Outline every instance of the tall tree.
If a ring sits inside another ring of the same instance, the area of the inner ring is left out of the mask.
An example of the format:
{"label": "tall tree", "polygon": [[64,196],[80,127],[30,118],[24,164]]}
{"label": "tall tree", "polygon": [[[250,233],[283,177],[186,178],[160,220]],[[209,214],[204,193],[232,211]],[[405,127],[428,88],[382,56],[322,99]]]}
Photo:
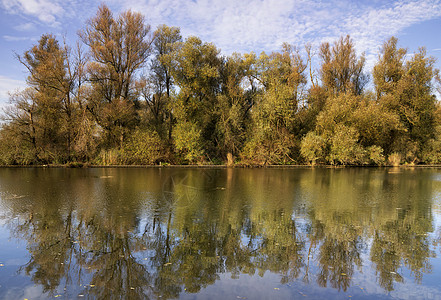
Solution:
{"label": "tall tree", "polygon": [[331,47],[328,42],[324,43],[320,46],[320,50],[319,54],[322,60],[320,75],[322,83],[326,90],[332,95],[336,95],[340,93],[350,92],[357,95],[361,94],[368,80],[368,76],[362,71],[365,63],[364,53],[360,58],[357,58],[353,41],[348,34],[345,38],[342,37]]}
{"label": "tall tree", "polygon": [[194,161],[204,153],[212,152],[214,147],[211,143],[214,137],[216,120],[214,112],[216,100],[216,96],[219,90],[219,68],[221,61],[219,57],[219,51],[212,43],[205,43],[196,37],[188,37],[185,42],[179,44],[177,49],[174,53],[172,63],[172,75],[176,84],[179,88],[179,93],[173,103],[173,111],[177,120],[175,127],[174,138],[176,149],[185,156],[187,160]]}
{"label": "tall tree", "polygon": [[393,146],[391,150],[399,153],[407,160],[414,161],[420,157],[421,151],[424,147],[427,141],[435,137],[436,96],[432,93],[434,88],[432,82],[436,75],[436,71],[434,67],[435,59],[427,56],[425,48],[420,48],[418,52],[414,54],[410,60],[405,61],[406,50],[401,48],[397,49],[397,39],[393,37],[383,45],[378,62],[374,68],[374,80],[378,101],[391,112],[397,114],[404,130],[396,134],[389,143]]}
{"label": "tall tree", "polygon": [[380,51],[377,64],[373,67],[373,77],[377,98],[378,99],[392,93],[396,88],[398,82],[404,74],[404,66],[407,50],[403,48],[397,48],[398,38],[392,37],[384,43]]}
{"label": "tall tree", "polygon": [[37,45],[35,45],[29,50],[25,52],[23,56],[17,55],[18,60],[28,69],[30,74],[27,80],[28,84],[36,91],[33,96],[37,107],[34,122],[37,128],[35,138],[39,143],[39,148],[42,153],[40,158],[48,162],[52,160],[62,160],[70,159],[75,128],[74,116],[75,114],[75,106],[72,97],[74,90],[74,84],[76,76],[75,72],[71,66],[69,60],[69,50],[67,46],[61,47],[55,37],[50,34],[44,34],[40,39]]}
{"label": "tall tree", "polygon": [[122,142],[126,129],[134,125],[136,118],[134,107],[135,93],[133,86],[137,72],[146,62],[151,50],[152,39],[150,33],[150,26],[145,24],[144,18],[141,14],[128,11],[122,13],[115,19],[109,8],[101,4],[95,17],[88,20],[86,28],[79,33],[83,42],[89,46],[91,61],[88,66],[89,79],[94,91],[89,100],[88,108],[100,126],[106,130],[108,146],[114,146]]}
{"label": "tall tree", "polygon": [[230,159],[230,164],[233,156],[239,154],[246,137],[246,126],[249,121],[250,110],[253,105],[252,88],[246,90],[244,83],[251,74],[255,61],[247,56],[242,56],[234,52],[231,56],[224,58],[220,67],[220,91],[217,97],[216,110],[218,116],[216,126],[216,141],[219,151],[218,155],[224,159]]}
{"label": "tall tree", "polygon": [[170,98],[174,88],[174,81],[172,75],[171,65],[173,54],[178,43],[182,41],[182,37],[180,33],[180,29],[176,27],[169,27],[165,25],[160,25],[154,33],[153,51],[154,57],[150,65],[149,74],[142,78],[140,84],[140,89],[141,95],[145,102],[150,116],[150,121],[156,131],[164,137],[167,135],[169,140],[171,139],[173,120],[170,104]]}
{"label": "tall tree", "polygon": [[[28,69],[29,73],[27,80],[28,88],[22,91],[12,94],[10,98],[12,107],[6,111],[5,118],[10,121],[8,131],[17,133],[24,144],[31,142],[32,154],[33,158],[24,160],[29,162],[60,163],[78,159],[78,145],[80,141],[81,121],[87,118],[81,111],[83,99],[83,83],[84,79],[83,68],[85,59],[79,48],[76,52],[77,57],[73,57],[73,51],[65,44],[61,47],[56,38],[49,33],[41,36],[39,42],[21,56],[17,55],[18,60]],[[24,161],[20,158],[11,160],[16,163]],[[28,146],[23,146],[25,150]]]}
{"label": "tall tree", "polygon": [[300,55],[292,46],[285,44],[281,52],[273,53],[269,55],[262,53],[259,58],[258,64],[259,74],[257,78],[262,88],[260,93],[256,98],[256,103],[253,109],[253,131],[245,149],[244,156],[257,162],[264,163],[280,163],[293,160],[292,155],[293,150],[297,147],[295,138],[296,126],[296,120],[299,104],[303,96],[303,88],[306,83],[306,78],[304,73],[306,66]]}

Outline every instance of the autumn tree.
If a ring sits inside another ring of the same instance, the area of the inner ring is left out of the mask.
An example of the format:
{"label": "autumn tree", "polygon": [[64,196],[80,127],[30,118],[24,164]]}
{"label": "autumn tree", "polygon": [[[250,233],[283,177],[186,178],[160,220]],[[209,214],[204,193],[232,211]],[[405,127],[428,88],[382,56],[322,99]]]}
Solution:
{"label": "autumn tree", "polygon": [[[27,68],[29,75],[27,79],[28,87],[24,90],[13,93],[10,97],[11,106],[5,112],[4,118],[9,124],[5,128],[10,133],[4,132],[8,135],[14,132],[16,136],[15,140],[20,139],[23,149],[32,149],[32,158],[23,159],[22,154],[17,153],[17,159],[10,157],[10,161],[14,163],[20,163],[25,161],[35,163],[60,163],[72,161],[84,158],[84,152],[80,149],[83,141],[91,138],[90,134],[87,139],[81,133],[84,127],[79,125],[88,117],[83,113],[81,113],[84,101],[84,94],[83,90],[85,58],[80,48],[73,50],[64,43],[61,47],[56,37],[50,34],[44,34],[40,39],[38,43],[21,55],[17,55],[17,59]],[[29,142],[30,148],[26,146]],[[9,151],[12,156],[13,151]]]}
{"label": "autumn tree", "polygon": [[[54,36],[50,35],[43,35],[38,44],[33,46],[30,50],[26,51],[22,57],[17,56],[21,63],[26,66],[30,74],[27,80],[28,84],[36,90],[35,94],[38,112],[39,142],[40,149],[48,156],[55,153],[62,137],[59,131],[61,120],[60,114],[62,109],[62,101],[67,95],[64,90],[65,78],[65,57],[63,52]],[[49,157],[44,159],[50,159]]]}
{"label": "autumn tree", "polygon": [[328,42],[321,44],[319,54],[322,61],[320,73],[322,84],[329,93],[331,95],[335,95],[348,92],[360,95],[368,80],[368,76],[362,71],[365,63],[365,59],[364,55],[358,58],[357,57],[352,39],[348,34],[345,38],[341,37],[332,47]]}
{"label": "autumn tree", "polygon": [[219,151],[218,155],[224,159],[229,157],[231,158],[239,154],[245,140],[247,125],[249,122],[250,110],[253,105],[252,88],[248,88],[245,83],[252,74],[255,61],[254,56],[250,55],[243,56],[234,52],[231,56],[223,58],[220,68],[220,90],[217,96],[216,111],[218,116],[216,126],[216,141]]}
{"label": "autumn tree", "polygon": [[171,73],[178,88],[179,92],[173,102],[172,107],[176,121],[174,128],[173,138],[176,150],[184,156],[187,161],[195,161],[202,158],[204,154],[210,154],[213,150],[213,140],[216,121],[214,111],[216,100],[216,96],[219,89],[219,68],[221,61],[219,57],[219,51],[212,43],[205,43],[196,37],[188,37],[186,41],[178,44],[173,56]]}
{"label": "autumn tree", "polygon": [[[35,90],[32,97],[36,108],[36,112],[32,117],[35,131],[34,140],[36,146],[38,142],[39,158],[47,162],[56,160],[60,161],[71,160],[77,125],[77,103],[75,99],[78,86],[78,65],[71,60],[69,47],[65,44],[61,47],[56,38],[50,34],[46,34],[41,37],[37,45],[35,45],[29,50],[25,52],[23,56],[17,55],[18,60],[28,69],[30,74],[27,80],[30,87]],[[22,108],[23,100],[20,105],[18,102],[16,108]],[[28,92],[28,99],[31,94]]]}
{"label": "autumn tree", "polygon": [[38,162],[37,131],[37,102],[35,89],[28,88],[22,91],[14,93],[10,97],[11,106],[6,109],[2,118],[6,123],[2,125],[0,133],[0,162],[11,165],[18,164],[29,164]]}
{"label": "autumn tree", "polygon": [[298,110],[299,102],[303,96],[302,92],[306,81],[304,73],[306,66],[300,55],[292,46],[285,44],[283,48],[282,52],[269,55],[262,53],[258,62],[259,76],[257,78],[261,87],[261,93],[256,96],[256,103],[253,112],[253,133],[246,146],[243,154],[246,157],[261,163],[280,163],[289,161],[293,161],[292,152],[295,147],[295,121]]}
{"label": "autumn tree", "polygon": [[87,83],[87,70],[88,56],[78,40],[74,48],[68,48],[68,61],[67,70],[71,83],[72,92],[71,99],[75,109],[74,120],[76,121],[72,124],[74,127],[74,133],[72,149],[75,155],[75,159],[79,161],[89,161],[96,155],[98,130],[95,121],[87,109],[88,100],[93,91],[91,86]]}
{"label": "autumn tree", "polygon": [[404,74],[404,69],[405,57],[407,53],[407,50],[403,48],[397,48],[398,38],[392,37],[384,43],[380,51],[377,64],[373,67],[373,79],[377,96],[378,99],[391,94],[396,88],[399,81]]}
{"label": "autumn tree", "polygon": [[147,123],[151,125],[161,136],[161,137],[170,141],[171,137],[173,121],[173,117],[171,109],[171,96],[174,89],[174,80],[171,73],[173,54],[178,43],[182,41],[179,27],[170,27],[166,25],[160,25],[154,33],[154,40],[152,45],[152,49],[154,56],[145,75],[141,79],[138,84],[141,98],[143,99],[147,110]]}
{"label": "autumn tree", "polygon": [[390,140],[391,150],[400,153],[406,160],[413,161],[418,160],[421,156],[421,152],[428,141],[434,138],[435,132],[436,99],[433,93],[433,86],[432,81],[436,75],[436,71],[434,67],[435,59],[427,56],[424,48],[420,48],[418,52],[414,54],[410,60],[405,61],[406,50],[397,47],[397,39],[392,37],[389,41],[385,42],[381,50],[380,56],[377,64],[374,68],[374,80],[378,101],[387,108],[390,112],[398,115],[402,126],[404,130],[394,135]]}
{"label": "autumn tree", "polygon": [[[428,56],[424,48],[407,57],[407,50],[398,47],[398,40],[393,37],[383,44],[373,71],[374,90],[365,90],[369,77],[365,70],[365,56],[356,54],[354,41],[347,35],[332,43],[324,42],[315,52],[309,44],[302,53],[294,46],[284,44],[281,51],[257,56],[254,52],[224,56],[216,46],[193,36],[183,39],[179,28],[160,25],[153,34],[141,14],[129,10],[115,16],[104,3],[78,34],[82,43],[73,48],[58,41],[53,34],[44,34],[38,42],[22,55],[17,55],[18,60],[29,70],[28,88],[11,95],[11,107],[5,110],[0,132],[0,163],[7,164],[62,163],[85,161],[101,164],[212,163],[233,162],[235,158],[251,164],[282,164],[303,162],[341,164],[383,164],[387,159],[409,163],[428,162],[441,163],[441,107],[436,100],[435,91],[441,91],[441,77],[434,58]],[[315,55],[319,57],[318,69],[314,67]]]}
{"label": "autumn tree", "polygon": [[145,24],[144,17],[139,13],[128,11],[121,13],[116,19],[107,6],[101,4],[95,17],[88,20],[86,27],[80,33],[81,40],[89,47],[91,60],[88,67],[89,80],[93,88],[93,92],[90,96],[87,106],[99,125],[105,130],[105,143],[111,147],[121,144],[128,129],[133,127],[137,121],[135,109],[136,99],[134,84],[138,70],[144,66],[150,53],[152,40],[150,33],[150,26]]}

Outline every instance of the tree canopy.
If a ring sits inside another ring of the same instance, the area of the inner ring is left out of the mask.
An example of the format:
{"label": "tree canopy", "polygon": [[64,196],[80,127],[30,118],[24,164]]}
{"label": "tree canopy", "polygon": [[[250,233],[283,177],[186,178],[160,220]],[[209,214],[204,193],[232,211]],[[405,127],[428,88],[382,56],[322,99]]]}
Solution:
{"label": "tree canopy", "polygon": [[317,49],[315,58],[312,46],[283,44],[280,51],[271,53],[236,53],[226,56],[214,44],[193,36],[183,38],[179,28],[161,25],[153,31],[141,13],[127,11],[115,16],[104,3],[79,32],[79,40],[73,48],[50,34],[43,34],[37,43],[17,58],[28,70],[27,88],[10,96],[11,105],[2,115],[4,121],[0,130],[0,164],[11,165],[46,164],[224,164],[266,165],[271,164],[349,164],[364,165],[441,163],[441,111],[435,92],[440,90],[440,76],[433,57],[428,56],[424,48],[410,56],[394,36],[383,44],[371,74],[366,70],[364,54],[359,54],[350,35],[333,42],[324,42]]}

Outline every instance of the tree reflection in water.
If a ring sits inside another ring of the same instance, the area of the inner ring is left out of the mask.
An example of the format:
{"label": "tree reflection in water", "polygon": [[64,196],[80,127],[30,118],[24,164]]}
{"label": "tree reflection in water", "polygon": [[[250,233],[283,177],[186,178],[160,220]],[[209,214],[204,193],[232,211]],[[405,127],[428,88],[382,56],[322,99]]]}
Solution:
{"label": "tree reflection in water", "polygon": [[[183,293],[196,293],[220,279],[220,274],[227,273],[234,279],[238,279],[244,274],[263,276],[268,271],[279,274],[281,285],[301,280],[307,283],[346,291],[351,287],[353,277],[364,268],[374,268],[378,285],[386,291],[392,291],[397,283],[403,282],[403,268],[409,268],[415,281],[420,284],[424,274],[431,271],[430,259],[435,257],[429,233],[433,231],[433,217],[431,211],[433,189],[429,172],[409,171],[405,174],[390,174],[385,170],[305,170],[163,169],[116,169],[68,171],[36,170],[32,175],[19,170],[2,176],[0,190],[11,192],[19,188],[21,194],[29,195],[25,203],[8,199],[11,214],[17,217],[8,224],[15,237],[26,240],[30,261],[20,269],[51,296],[64,289],[72,294],[86,294],[97,299],[125,298],[134,299],[157,298],[177,298]],[[15,179],[25,174],[30,183],[16,187]]]}

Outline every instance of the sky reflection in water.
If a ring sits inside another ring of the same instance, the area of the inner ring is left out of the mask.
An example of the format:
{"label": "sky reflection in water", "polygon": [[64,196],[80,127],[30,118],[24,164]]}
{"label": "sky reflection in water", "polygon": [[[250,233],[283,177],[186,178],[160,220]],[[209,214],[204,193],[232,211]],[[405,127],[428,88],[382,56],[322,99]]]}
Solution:
{"label": "sky reflection in water", "polygon": [[430,169],[183,169],[0,169],[0,299],[44,299],[52,297],[126,298],[239,299],[337,298],[389,298],[436,299],[441,297],[441,262],[440,258],[441,226],[440,216],[441,170]]}

